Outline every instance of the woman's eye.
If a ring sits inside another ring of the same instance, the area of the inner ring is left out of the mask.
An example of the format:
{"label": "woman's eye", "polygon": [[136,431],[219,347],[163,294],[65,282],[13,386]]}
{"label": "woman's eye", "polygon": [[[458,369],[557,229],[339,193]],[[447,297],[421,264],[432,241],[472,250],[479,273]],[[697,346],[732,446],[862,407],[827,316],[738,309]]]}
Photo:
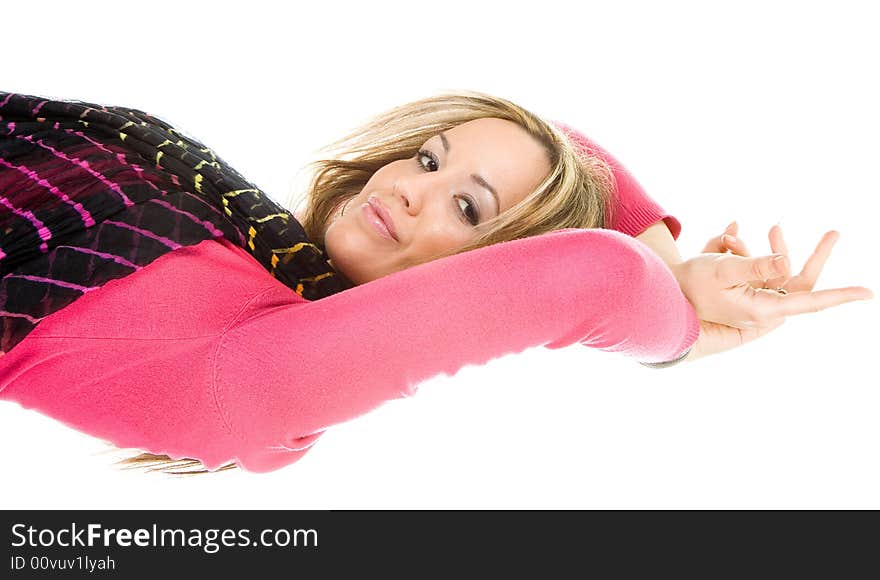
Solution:
{"label": "woman's eye", "polygon": [[[476,226],[479,222],[479,216],[474,203],[466,197],[458,197],[457,202],[462,214],[472,226]],[[461,203],[461,202],[464,202],[464,208]]]}
{"label": "woman's eye", "polygon": [[[472,226],[476,226],[480,223],[480,219],[478,209],[475,203],[467,196],[456,196],[455,201],[462,218]],[[434,172],[439,170],[439,164],[434,154],[426,150],[419,150],[416,155],[416,160],[423,169],[430,172]],[[433,168],[429,168],[423,161],[426,157],[429,163],[433,163]]]}
{"label": "woman's eye", "polygon": [[422,163],[422,158],[427,157],[433,163],[435,168],[428,171],[437,171],[438,167],[438,163],[437,160],[431,152],[425,150],[421,150],[417,152],[417,161],[422,168],[426,168],[424,163]]}

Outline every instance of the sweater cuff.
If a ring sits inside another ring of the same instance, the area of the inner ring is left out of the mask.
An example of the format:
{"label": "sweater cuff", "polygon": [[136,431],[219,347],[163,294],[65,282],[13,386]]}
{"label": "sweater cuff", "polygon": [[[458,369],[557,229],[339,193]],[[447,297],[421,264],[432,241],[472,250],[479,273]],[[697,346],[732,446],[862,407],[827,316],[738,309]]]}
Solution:
{"label": "sweater cuff", "polygon": [[652,368],[664,368],[676,365],[683,361],[691,351],[691,348],[688,348],[683,354],[676,358],[672,360],[664,362],[654,363],[640,362],[641,365]]}
{"label": "sweater cuff", "polygon": [[699,337],[701,329],[695,310],[689,305],[687,311],[687,318],[685,335],[680,347],[677,350],[677,354],[670,359],[665,361],[655,362],[650,362],[638,361],[642,365],[653,368],[663,368],[676,365],[685,359],[695,345]]}
{"label": "sweater cuff", "polygon": [[663,211],[658,207],[651,205],[643,207],[627,208],[625,212],[618,210],[620,216],[618,220],[615,224],[615,229],[633,237],[637,236],[644,232],[648,227],[662,220],[667,226],[674,240],[678,240],[682,227],[678,219],[671,215]]}

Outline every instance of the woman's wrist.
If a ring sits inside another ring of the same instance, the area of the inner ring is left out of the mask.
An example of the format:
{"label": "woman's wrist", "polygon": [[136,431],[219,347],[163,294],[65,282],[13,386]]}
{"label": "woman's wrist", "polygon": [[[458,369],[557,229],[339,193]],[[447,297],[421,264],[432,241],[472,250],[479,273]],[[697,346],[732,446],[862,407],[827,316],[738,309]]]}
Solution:
{"label": "woman's wrist", "polygon": [[684,362],[692,362],[697,359],[701,357],[698,347],[698,341],[691,348],[688,352],[683,361]]}

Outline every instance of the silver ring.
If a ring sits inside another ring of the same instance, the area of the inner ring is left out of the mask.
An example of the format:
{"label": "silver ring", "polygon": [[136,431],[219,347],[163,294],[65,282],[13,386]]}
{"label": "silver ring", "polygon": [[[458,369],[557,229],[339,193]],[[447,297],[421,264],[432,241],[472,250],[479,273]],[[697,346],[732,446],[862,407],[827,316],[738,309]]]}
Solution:
{"label": "silver ring", "polygon": [[786,289],[782,287],[777,287],[775,291],[783,295],[787,295],[788,293]]}

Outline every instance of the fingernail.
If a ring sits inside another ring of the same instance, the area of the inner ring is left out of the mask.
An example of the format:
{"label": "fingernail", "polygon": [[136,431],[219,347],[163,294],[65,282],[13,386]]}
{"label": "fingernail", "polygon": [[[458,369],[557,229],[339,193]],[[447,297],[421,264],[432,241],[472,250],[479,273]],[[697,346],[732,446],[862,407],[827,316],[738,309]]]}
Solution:
{"label": "fingernail", "polygon": [[727,230],[731,228],[736,224],[736,220],[734,220],[724,229]]}
{"label": "fingernail", "polygon": [[735,237],[728,234],[726,234],[723,236],[725,244],[726,243],[732,245],[737,243],[737,239]]}

